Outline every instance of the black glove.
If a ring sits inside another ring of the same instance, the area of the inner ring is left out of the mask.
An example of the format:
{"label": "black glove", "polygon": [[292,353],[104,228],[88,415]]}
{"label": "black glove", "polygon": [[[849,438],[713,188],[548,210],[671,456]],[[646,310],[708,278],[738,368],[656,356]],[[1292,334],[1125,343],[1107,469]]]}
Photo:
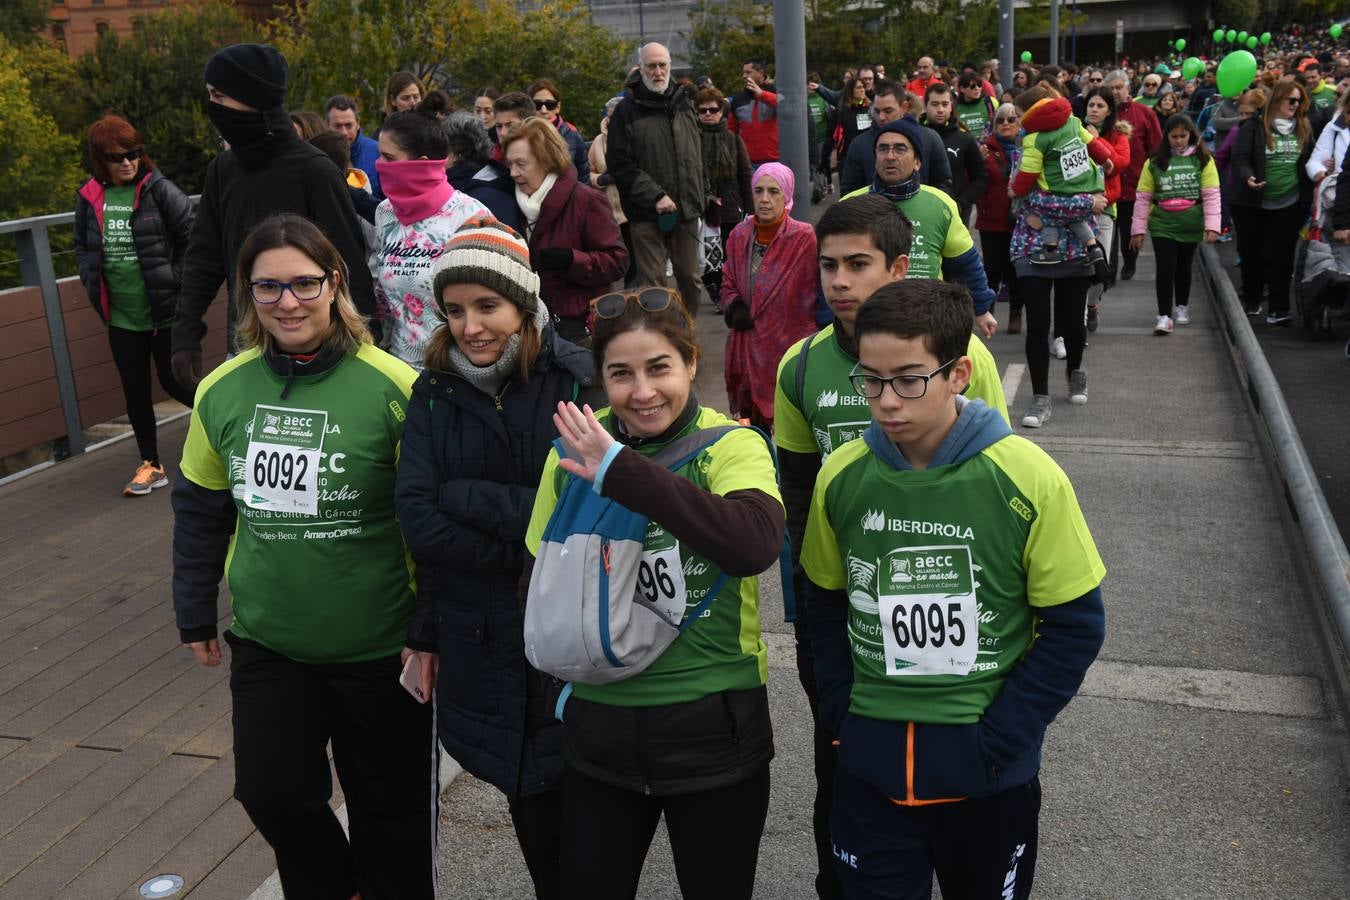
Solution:
{"label": "black glove", "polygon": [[180,350],[172,353],[171,360],[171,365],[174,376],[180,385],[189,390],[194,391],[202,376],[202,354],[200,350]]}
{"label": "black glove", "polygon": [[724,310],[724,320],[728,328],[739,331],[753,330],[754,325],[747,303],[739,300],[734,302]]}
{"label": "black glove", "polygon": [[610,173],[606,172],[598,175],[596,179],[596,184],[600,187],[606,187],[615,183],[614,177]]}
{"label": "black glove", "polygon": [[538,256],[538,268],[547,271],[566,271],[571,267],[573,259],[573,249],[565,247],[548,247],[540,250]]}

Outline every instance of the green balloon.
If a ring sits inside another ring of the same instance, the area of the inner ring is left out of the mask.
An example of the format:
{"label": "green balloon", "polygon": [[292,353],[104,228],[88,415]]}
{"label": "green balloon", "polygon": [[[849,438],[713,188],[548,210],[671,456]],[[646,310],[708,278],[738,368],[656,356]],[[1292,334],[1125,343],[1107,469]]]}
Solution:
{"label": "green balloon", "polygon": [[1215,43],[1223,43],[1225,35],[1224,29],[1216,29],[1213,34],[1213,39]]}
{"label": "green balloon", "polygon": [[1247,43],[1247,46],[1251,49],[1256,49],[1259,44],[1259,39],[1255,36],[1249,36]]}
{"label": "green balloon", "polygon": [[1189,57],[1183,63],[1181,71],[1185,79],[1190,80],[1199,76],[1204,71],[1204,63],[1196,57]]}
{"label": "green balloon", "polygon": [[1263,45],[1268,45],[1271,43],[1272,37],[1271,33],[1265,31],[1260,37],[1260,43]]}
{"label": "green balloon", "polygon": [[1330,26],[1329,31],[1330,36],[1334,39],[1339,39],[1343,32],[1343,28],[1342,24],[1338,23]]}
{"label": "green balloon", "polygon": [[1177,39],[1175,43],[1175,48],[1178,52],[1185,51],[1187,43],[1185,39]]}
{"label": "green balloon", "polygon": [[1237,36],[1237,43],[1242,44],[1247,43],[1248,39],[1248,33],[1245,31],[1240,31]]}
{"label": "green balloon", "polygon": [[1021,52],[1020,58],[1023,63],[1030,63],[1033,57],[1032,54],[1029,50],[1025,50]]}
{"label": "green balloon", "polygon": [[1237,38],[1237,33],[1232,29],[1228,29],[1225,34],[1225,38],[1226,42],[1230,43],[1234,43]]}
{"label": "green balloon", "polygon": [[1219,65],[1216,74],[1217,85],[1221,96],[1228,98],[1236,98],[1250,85],[1256,74],[1257,62],[1254,56],[1247,50],[1236,50],[1226,55]]}

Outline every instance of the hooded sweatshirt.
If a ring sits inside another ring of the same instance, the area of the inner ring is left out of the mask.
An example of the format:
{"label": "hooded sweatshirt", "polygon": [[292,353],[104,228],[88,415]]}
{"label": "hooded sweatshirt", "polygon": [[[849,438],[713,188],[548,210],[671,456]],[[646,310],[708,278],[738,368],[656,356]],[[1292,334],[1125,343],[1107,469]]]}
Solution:
{"label": "hooded sweatshirt", "polygon": [[820,698],[820,723],[839,739],[838,764],[903,806],[991,795],[1025,783],[1038,772],[1044,729],[1075,694],[1105,635],[1099,584],[1106,574],[1066,474],[1036,445],[1014,434],[1005,421],[982,402],[957,398],[958,416],[926,470],[915,470],[877,424],[829,456],[818,477],[801,558],[808,581],[809,626]]}
{"label": "hooded sweatshirt", "polygon": [[1104,190],[1104,177],[1101,166],[1112,158],[1112,148],[1107,141],[1092,136],[1072,113],[1071,105],[1067,99],[1055,97],[1036,102],[1023,116],[1024,137],[1018,174],[1011,185],[1015,196],[1025,196],[1034,187],[1059,195],[1068,195],[1099,192]]}

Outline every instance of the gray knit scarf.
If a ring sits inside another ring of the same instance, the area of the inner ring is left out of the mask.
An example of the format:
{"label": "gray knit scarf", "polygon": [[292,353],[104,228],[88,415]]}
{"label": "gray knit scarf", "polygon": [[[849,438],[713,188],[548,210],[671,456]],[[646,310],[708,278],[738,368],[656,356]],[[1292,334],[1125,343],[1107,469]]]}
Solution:
{"label": "gray knit scarf", "polygon": [[[479,366],[470,361],[455,342],[449,349],[449,361],[453,370],[471,385],[492,397],[496,397],[516,373],[520,355],[521,338],[518,331],[508,339],[501,355],[494,363],[486,366]],[[542,336],[552,319],[543,300],[537,300],[534,312],[534,323]]]}

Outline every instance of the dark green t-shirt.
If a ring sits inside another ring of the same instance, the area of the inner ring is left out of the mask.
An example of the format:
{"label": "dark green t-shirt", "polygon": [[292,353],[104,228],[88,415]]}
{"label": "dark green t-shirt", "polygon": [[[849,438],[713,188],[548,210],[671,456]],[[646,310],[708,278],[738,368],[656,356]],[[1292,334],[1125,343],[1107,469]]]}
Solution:
{"label": "dark green t-shirt", "polygon": [[104,194],[103,224],[103,277],[109,293],[109,325],[133,331],[150,331],[157,325],[153,320],[131,227],[136,191],[136,185],[108,186]]}
{"label": "dark green t-shirt", "polygon": [[286,380],[275,374],[254,348],[217,367],[199,386],[180,467],[183,477],[207,490],[232,492],[238,516],[225,568],[234,614],[231,631],[303,664],[357,662],[397,655],[404,643],[415,597],[412,563],[406,552],[394,508],[395,475],[406,408],[416,374],[408,365],[365,343],[324,373]]}
{"label": "dark green t-shirt", "polygon": [[1280,200],[1295,195],[1298,191],[1297,162],[1300,152],[1297,134],[1283,135],[1276,133],[1274,137],[1274,148],[1266,150],[1266,186],[1263,198],[1265,202]]}

